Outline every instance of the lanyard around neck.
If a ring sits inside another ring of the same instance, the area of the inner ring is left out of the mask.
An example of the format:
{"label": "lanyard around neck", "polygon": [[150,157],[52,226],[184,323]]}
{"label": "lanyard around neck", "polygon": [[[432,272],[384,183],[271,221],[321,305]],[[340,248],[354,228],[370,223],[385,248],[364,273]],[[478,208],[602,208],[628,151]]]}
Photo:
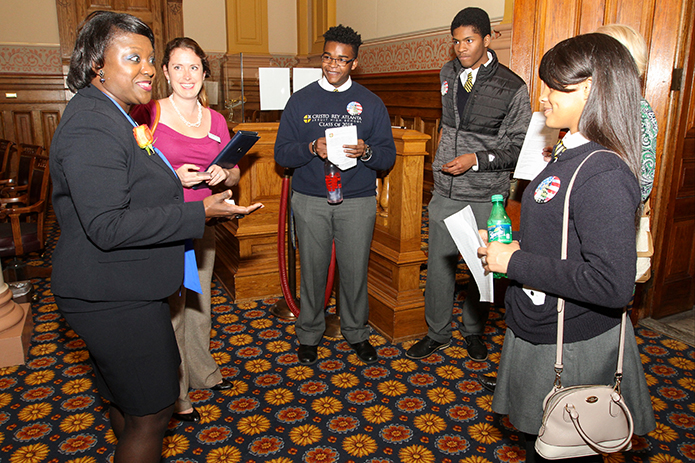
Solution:
{"label": "lanyard around neck", "polygon": [[[132,118],[112,97],[105,93],[103,94],[108,97],[121,112],[132,125],[134,127],[138,126],[136,122]],[[155,151],[166,164],[174,173],[178,178],[175,170],[168,160],[158,148],[153,145]]]}

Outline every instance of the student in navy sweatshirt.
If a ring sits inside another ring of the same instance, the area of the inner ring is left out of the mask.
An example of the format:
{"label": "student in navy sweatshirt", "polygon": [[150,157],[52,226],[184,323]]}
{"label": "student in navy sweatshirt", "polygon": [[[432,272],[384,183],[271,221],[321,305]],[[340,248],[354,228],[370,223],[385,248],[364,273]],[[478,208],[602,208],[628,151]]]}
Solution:
{"label": "student in navy sweatshirt", "polygon": [[[294,169],[291,203],[296,225],[301,259],[301,310],[295,327],[299,342],[298,357],[301,364],[313,364],[318,358],[317,349],[325,330],[324,297],[332,246],[335,241],[337,265],[340,271],[341,333],[364,363],[377,362],[377,353],[369,342],[367,279],[367,268],[376,213],[376,172],[392,168],[396,155],[389,115],[382,101],[374,94],[350,78],[350,74],[356,67],[361,37],[351,28],[340,25],[330,28],[324,35],[325,42],[322,57],[323,77],[292,95],[282,115],[275,146],[275,159],[278,164]],[[336,205],[327,203],[324,165],[327,157],[325,131],[328,127],[357,126],[358,145],[343,145],[347,156],[358,159],[356,166],[341,172],[343,201]]]}

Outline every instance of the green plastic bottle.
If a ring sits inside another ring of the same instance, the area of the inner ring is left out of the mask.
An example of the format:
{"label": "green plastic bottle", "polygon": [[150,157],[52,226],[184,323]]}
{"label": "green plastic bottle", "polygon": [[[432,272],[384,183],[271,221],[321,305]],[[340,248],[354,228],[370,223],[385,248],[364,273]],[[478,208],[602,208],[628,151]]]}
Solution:
{"label": "green plastic bottle", "polygon": [[[506,244],[512,243],[512,225],[511,220],[507,214],[504,207],[504,199],[502,195],[492,195],[491,200],[493,204],[489,218],[487,222],[488,232],[488,242],[497,241]],[[493,274],[494,278],[506,278],[506,274],[494,272]]]}

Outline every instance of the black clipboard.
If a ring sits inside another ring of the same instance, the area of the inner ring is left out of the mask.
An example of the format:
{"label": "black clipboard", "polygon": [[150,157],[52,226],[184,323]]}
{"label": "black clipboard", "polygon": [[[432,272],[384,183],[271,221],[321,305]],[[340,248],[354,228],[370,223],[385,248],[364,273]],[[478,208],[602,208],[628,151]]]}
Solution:
{"label": "black clipboard", "polygon": [[[233,168],[250,149],[260,138],[257,132],[239,130],[234,135],[230,141],[220,152],[217,156],[203,172],[206,172],[212,165],[216,164],[226,169]],[[193,186],[192,189],[198,189],[207,185],[206,181]]]}

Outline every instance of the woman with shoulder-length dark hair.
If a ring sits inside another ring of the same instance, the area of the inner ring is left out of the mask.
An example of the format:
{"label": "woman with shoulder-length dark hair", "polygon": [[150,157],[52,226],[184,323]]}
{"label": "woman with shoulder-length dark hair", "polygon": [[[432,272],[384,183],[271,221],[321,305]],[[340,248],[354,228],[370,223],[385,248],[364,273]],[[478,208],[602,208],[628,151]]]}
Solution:
{"label": "woman with shoulder-length dark hair", "polygon": [[126,14],[98,11],[88,16],[79,31],[67,79],[68,87],[76,93],[67,106],[52,141],[51,152],[52,201],[61,232],[53,257],[52,289],[59,309],[71,327],[86,343],[93,365],[99,393],[110,402],[109,417],[118,442],[113,459],[115,463],[156,462],[161,460],[162,440],[179,391],[177,373],[179,357],[166,299],[182,282],[193,287],[196,283],[184,277],[186,239],[202,237],[206,218],[246,214],[262,205],[243,207],[226,203],[232,192],[226,191],[195,202],[184,202],[181,183],[173,170],[146,137],[136,140],[135,124],[128,114],[131,105],[147,103],[150,99],[155,68],[152,30],[139,19]]}
{"label": "woman with shoulder-length dark hair", "polygon": [[[490,243],[479,251],[487,270],[507,274],[511,282],[505,298],[507,328],[492,407],[495,412],[509,415],[510,423],[527,435],[526,461],[539,461],[533,446],[542,422],[543,398],[553,389],[558,298],[565,299],[563,386],[613,383],[618,355],[621,315],[633,292],[636,268],[635,219],[640,203],[639,171],[640,167],[640,83],[634,60],[622,44],[607,35],[593,33],[564,40],[544,54],[538,73],[545,84],[540,100],[549,128],[570,128],[568,133],[553,151],[553,158],[525,190],[522,202],[519,239],[511,244]],[[654,415],[632,326],[627,322],[626,345],[623,365],[622,394],[633,416],[636,434],[645,434],[655,428]],[[570,199],[567,259],[561,260],[563,207],[571,177],[585,159],[573,185]]]}

